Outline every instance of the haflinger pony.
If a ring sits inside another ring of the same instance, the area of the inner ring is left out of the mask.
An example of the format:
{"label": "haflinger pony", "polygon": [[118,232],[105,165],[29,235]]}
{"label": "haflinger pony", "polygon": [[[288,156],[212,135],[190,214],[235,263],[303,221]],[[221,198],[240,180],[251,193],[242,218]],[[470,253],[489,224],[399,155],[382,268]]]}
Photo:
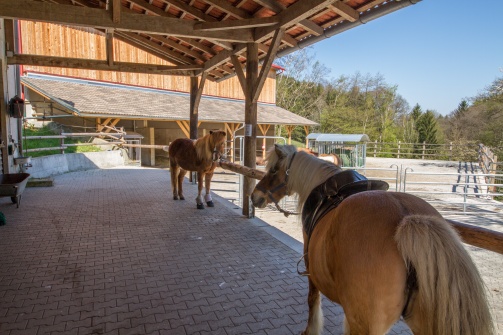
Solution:
{"label": "haflinger pony", "polygon": [[208,207],[214,207],[210,192],[210,185],[214,170],[216,167],[216,161],[224,153],[224,149],[226,137],[226,131],[211,131],[207,135],[195,141],[185,138],[180,138],[173,141],[168,147],[171,176],[171,182],[174,200],[184,200],[183,189],[183,180],[187,171],[196,171],[198,180],[198,195],[196,199],[197,209],[204,209],[203,198],[202,200],[203,177],[205,182],[205,201]]}
{"label": "haflinger pony", "polygon": [[308,148],[299,148],[301,147],[297,148],[298,151],[302,151],[314,156],[318,157],[320,159],[331,162],[332,163],[339,166],[342,166],[342,161],[340,157],[336,154],[319,154],[316,152]]}
{"label": "haflinger pony", "polygon": [[277,203],[285,195],[298,194],[298,210],[302,212],[304,247],[304,260],[309,283],[308,303],[309,313],[307,326],[303,334],[319,334],[323,328],[323,319],[320,301],[320,292],[343,307],[345,314],[345,334],[385,334],[401,316],[415,334],[428,335],[492,335],[494,331],[482,280],[474,264],[454,230],[431,205],[419,198],[406,193],[386,192],[387,183],[380,181],[371,181],[351,170],[342,171],[339,167],[303,152],[298,152],[294,146],[275,146],[267,155],[267,173],[257,185],[251,196],[254,206],[262,208],[271,202]]}

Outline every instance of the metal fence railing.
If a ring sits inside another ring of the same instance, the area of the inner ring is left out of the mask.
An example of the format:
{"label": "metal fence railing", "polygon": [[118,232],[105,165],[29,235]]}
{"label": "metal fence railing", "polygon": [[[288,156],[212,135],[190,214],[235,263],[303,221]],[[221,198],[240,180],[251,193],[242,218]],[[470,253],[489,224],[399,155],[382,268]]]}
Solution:
{"label": "metal fence railing", "polygon": [[[503,189],[498,187],[494,192],[491,187],[498,184],[489,183],[485,180],[503,178],[503,174],[469,173],[465,172],[455,173],[437,173],[421,171],[415,171],[408,166],[392,164],[389,168],[359,168],[355,170],[371,179],[385,180],[390,186],[389,191],[406,192],[424,199],[432,205],[442,214],[483,215],[489,214],[503,217]],[[223,172],[228,182],[234,180],[233,184],[228,183],[226,189],[212,190],[223,197],[241,206],[242,198],[241,194],[242,182],[242,175]],[[281,206],[289,210],[297,207],[295,196],[282,199]]]}
{"label": "metal fence railing", "polygon": [[445,144],[414,143],[403,142],[399,141],[395,142],[389,142],[371,141],[367,143],[367,156],[372,157],[408,158],[421,159],[447,160],[477,161],[477,152],[478,144],[474,142],[470,142],[456,143],[452,142]]}

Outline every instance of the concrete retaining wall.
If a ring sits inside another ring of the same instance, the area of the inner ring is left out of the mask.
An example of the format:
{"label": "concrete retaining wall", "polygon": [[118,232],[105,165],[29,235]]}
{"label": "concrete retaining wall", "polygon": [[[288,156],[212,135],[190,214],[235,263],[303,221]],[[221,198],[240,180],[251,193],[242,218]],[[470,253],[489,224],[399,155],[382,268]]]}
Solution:
{"label": "concrete retaining wall", "polygon": [[93,152],[83,153],[76,153],[52,155],[48,156],[32,158],[31,161],[32,167],[27,167],[26,172],[30,174],[32,178],[44,178],[69,172],[103,168],[108,168],[125,165],[125,154],[120,150],[116,150],[112,151]]}

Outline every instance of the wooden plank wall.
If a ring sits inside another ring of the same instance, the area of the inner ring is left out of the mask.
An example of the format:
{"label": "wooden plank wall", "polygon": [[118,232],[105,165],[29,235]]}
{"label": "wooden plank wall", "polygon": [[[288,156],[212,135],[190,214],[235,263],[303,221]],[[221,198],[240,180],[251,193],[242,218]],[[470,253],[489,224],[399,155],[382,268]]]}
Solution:
{"label": "wooden plank wall", "polygon": [[[69,57],[106,60],[106,54],[105,35],[92,29],[64,26],[41,22],[21,21],[22,53],[48,56]],[[104,81],[185,92],[190,92],[190,78],[183,76],[158,75],[75,69],[42,67],[36,66],[24,66],[25,71],[30,71]],[[132,62],[152,64],[171,65],[170,63],[121,41],[114,40],[114,60],[122,62]],[[237,99],[245,99],[237,77],[235,76],[220,83],[207,81],[202,94]],[[275,79],[275,74],[272,70],[270,75],[266,82],[259,98],[260,102],[275,103],[276,84]]]}

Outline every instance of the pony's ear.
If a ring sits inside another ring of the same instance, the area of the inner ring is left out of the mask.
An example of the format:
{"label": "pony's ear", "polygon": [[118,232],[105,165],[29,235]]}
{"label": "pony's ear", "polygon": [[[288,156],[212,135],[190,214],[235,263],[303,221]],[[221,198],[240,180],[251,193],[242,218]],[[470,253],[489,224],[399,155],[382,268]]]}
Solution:
{"label": "pony's ear", "polygon": [[282,148],[283,147],[278,144],[273,145],[275,146],[275,151],[276,153],[279,158],[281,158],[285,157],[285,155],[282,149]]}

